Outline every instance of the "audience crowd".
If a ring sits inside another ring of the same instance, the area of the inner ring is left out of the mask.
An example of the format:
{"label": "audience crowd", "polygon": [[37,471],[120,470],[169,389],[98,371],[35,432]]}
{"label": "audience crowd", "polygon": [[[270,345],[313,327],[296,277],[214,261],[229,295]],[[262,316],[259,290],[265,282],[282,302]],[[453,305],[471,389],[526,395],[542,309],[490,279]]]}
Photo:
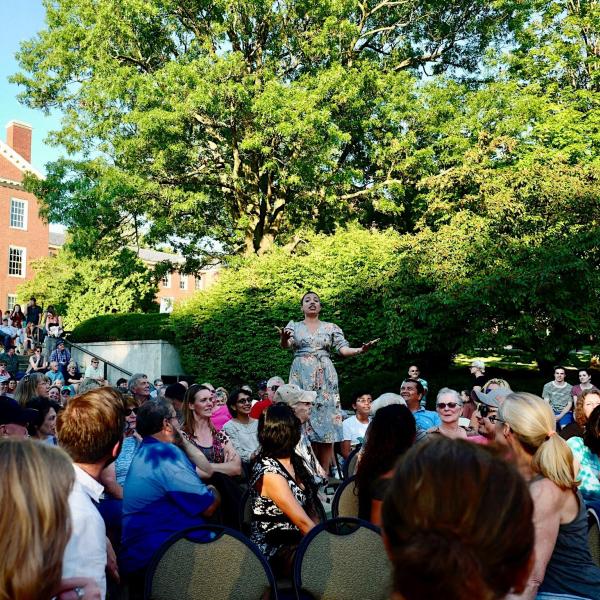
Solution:
{"label": "audience crowd", "polygon": [[[346,415],[329,469],[318,460],[309,437],[311,412],[318,395],[273,375],[258,384],[256,392],[248,385],[232,389],[183,381],[167,384],[141,373],[110,382],[97,356],[83,366],[74,361],[63,338],[62,320],[53,306],[42,312],[32,297],[24,314],[17,304],[0,329],[6,351],[0,357],[0,550],[0,600],[124,598],[143,598],[147,570],[156,552],[173,534],[198,524],[217,522],[241,530],[240,514],[250,514],[248,536],[268,561],[277,578],[291,577],[296,549],[308,533],[326,518],[332,486],[339,485],[344,469],[354,475],[359,517],[381,528],[393,572],[392,597],[400,599],[600,599],[600,571],[588,548],[588,509],[600,513],[600,395],[588,370],[579,370],[577,386],[567,384],[565,369],[559,365],[539,396],[512,391],[507,381],[486,378],[484,361],[472,361],[470,381],[461,392],[445,387],[429,398],[435,410],[428,409],[425,402],[429,387],[416,365],[410,365],[400,388],[373,399],[369,390],[357,390],[351,399],[352,415]],[[29,356],[26,372],[19,372],[18,352]]]}

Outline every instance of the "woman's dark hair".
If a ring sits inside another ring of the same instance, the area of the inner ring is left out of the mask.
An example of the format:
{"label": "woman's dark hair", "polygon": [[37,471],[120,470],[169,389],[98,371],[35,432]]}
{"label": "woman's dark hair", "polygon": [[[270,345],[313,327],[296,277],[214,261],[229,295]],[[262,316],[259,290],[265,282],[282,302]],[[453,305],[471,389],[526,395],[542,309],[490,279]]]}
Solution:
{"label": "woman's dark hair", "polygon": [[316,295],[319,299],[320,302],[320,298],[319,294],[311,290],[310,290],[306,292],[305,292],[302,297],[301,300],[301,306],[303,302],[305,297],[310,294],[312,294]]}
{"label": "woman's dark hair", "polygon": [[258,426],[258,439],[260,446],[260,451],[256,460],[258,461],[262,458],[289,458],[295,473],[296,481],[303,485],[309,511],[315,513],[317,491],[312,478],[302,458],[294,451],[301,438],[301,423],[292,410],[287,404],[278,403],[268,407],[260,416]]}
{"label": "woman's dark hair", "polygon": [[393,588],[406,600],[420,600],[424,598],[443,598],[447,600],[488,600],[504,598],[511,590],[518,594],[523,592],[531,566],[530,560],[534,549],[533,503],[526,483],[515,467],[487,448],[464,440],[451,440],[440,436],[435,439],[413,447],[400,460],[384,501],[382,512],[383,528],[388,541],[387,548],[394,569]]}
{"label": "woman's dark hair", "polygon": [[45,419],[51,408],[54,408],[57,415],[62,408],[59,403],[52,401],[47,398],[39,396],[35,396],[26,403],[26,407],[37,411],[36,419],[28,424],[28,432],[31,437],[36,437],[38,429],[41,427]]}
{"label": "woman's dark hair", "polygon": [[56,315],[56,311],[53,305],[49,305],[47,308],[47,313],[54,315]]}
{"label": "woman's dark hair", "polygon": [[600,455],[600,405],[594,408],[585,426],[585,429],[583,437],[584,443],[594,455]]}
{"label": "woman's dark hair", "polygon": [[415,419],[410,410],[404,405],[395,404],[384,407],[376,412],[368,428],[362,457],[357,468],[355,483],[359,496],[359,511],[361,518],[370,519],[371,509],[371,486],[379,477],[393,468],[399,457],[403,454],[413,445],[416,434],[416,424]]}
{"label": "woman's dark hair", "polygon": [[252,399],[252,394],[247,390],[243,388],[235,388],[228,397],[226,403],[228,409],[232,417],[235,418],[237,415],[237,410],[236,406],[239,398],[239,396],[246,396]]}

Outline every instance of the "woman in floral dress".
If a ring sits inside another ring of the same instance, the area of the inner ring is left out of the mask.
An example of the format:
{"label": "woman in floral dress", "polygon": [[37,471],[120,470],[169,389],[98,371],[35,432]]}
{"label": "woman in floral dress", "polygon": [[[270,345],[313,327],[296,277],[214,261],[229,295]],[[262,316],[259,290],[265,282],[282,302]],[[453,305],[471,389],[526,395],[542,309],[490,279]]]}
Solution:
{"label": "woman in floral dress", "polygon": [[312,409],[308,431],[316,456],[327,473],[333,458],[333,443],[342,440],[342,417],[337,373],[330,357],[331,352],[337,352],[342,358],[364,353],[379,340],[374,340],[356,348],[350,347],[341,329],[336,324],[320,321],[321,301],[315,292],[308,292],[302,297],[301,306],[305,320],[297,322],[290,321],[280,332],[281,347],[293,349],[294,359],[290,370],[289,383],[297,385],[302,389],[317,392],[317,397]]}

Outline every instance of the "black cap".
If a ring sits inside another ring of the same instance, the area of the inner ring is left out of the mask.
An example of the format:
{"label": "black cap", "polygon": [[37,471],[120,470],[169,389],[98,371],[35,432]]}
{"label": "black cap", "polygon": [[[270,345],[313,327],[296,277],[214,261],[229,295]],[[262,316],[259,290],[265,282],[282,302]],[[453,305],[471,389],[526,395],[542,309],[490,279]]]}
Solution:
{"label": "black cap", "polygon": [[14,424],[25,425],[36,420],[39,412],[34,409],[24,409],[13,399],[4,396],[0,396],[0,425],[9,424]]}
{"label": "black cap", "polygon": [[165,389],[164,396],[169,399],[174,400],[183,401],[185,394],[187,390],[183,385],[179,383],[174,384],[170,385]]}

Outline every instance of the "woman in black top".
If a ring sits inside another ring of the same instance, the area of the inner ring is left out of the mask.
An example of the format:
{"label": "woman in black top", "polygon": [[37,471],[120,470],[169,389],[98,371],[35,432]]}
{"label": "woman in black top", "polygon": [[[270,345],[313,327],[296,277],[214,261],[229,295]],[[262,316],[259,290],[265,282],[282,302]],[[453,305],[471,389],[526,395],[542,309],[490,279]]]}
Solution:
{"label": "woman in black top", "polygon": [[251,538],[259,547],[270,563],[276,575],[286,576],[290,574],[295,551],[302,537],[316,525],[315,506],[316,491],[313,486],[312,479],[302,459],[294,451],[300,439],[300,422],[288,405],[276,404],[266,409],[261,415],[258,426],[258,437],[260,445],[260,451],[253,468],[250,484],[252,511]]}
{"label": "woman in black top", "polygon": [[363,453],[357,469],[356,478],[356,484],[359,496],[359,517],[379,526],[381,522],[381,509],[384,496],[392,476],[394,467],[399,457],[403,454],[413,445],[416,434],[416,422],[411,412],[406,406],[397,404],[381,408],[376,412],[366,433],[366,440]]}

